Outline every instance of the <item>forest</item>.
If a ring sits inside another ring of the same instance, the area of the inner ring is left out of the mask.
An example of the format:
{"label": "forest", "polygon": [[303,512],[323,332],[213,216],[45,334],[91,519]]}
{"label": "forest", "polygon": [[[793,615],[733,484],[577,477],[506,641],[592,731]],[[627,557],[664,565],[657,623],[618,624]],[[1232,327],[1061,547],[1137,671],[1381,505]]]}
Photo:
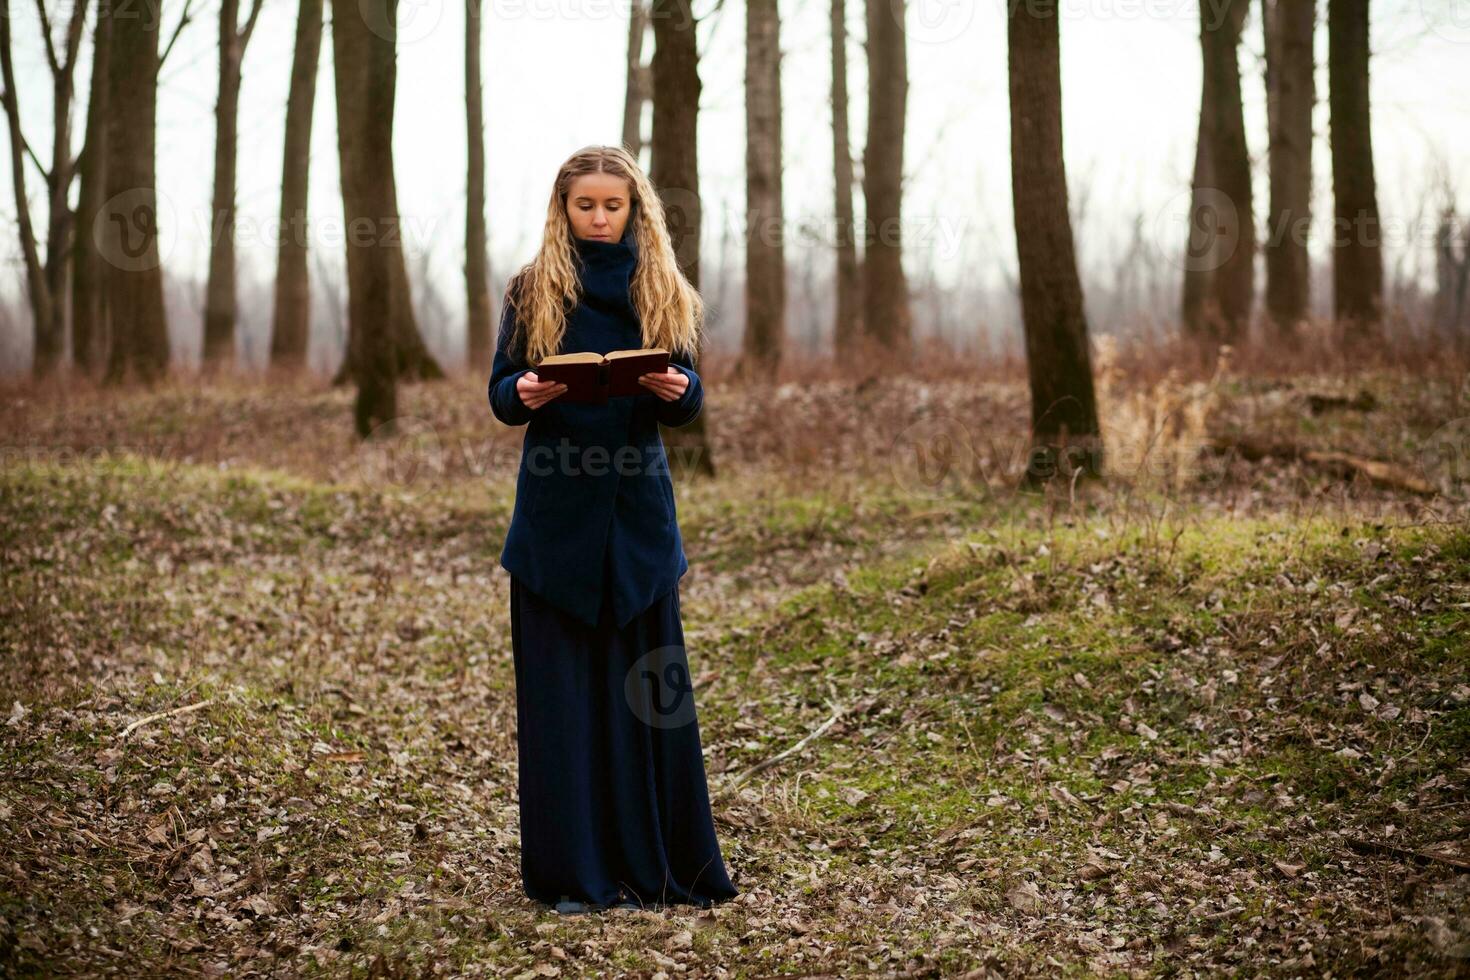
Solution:
{"label": "forest", "polygon": [[[1470,215],[1455,193],[1470,176],[1466,18],[1451,0],[1209,0],[1148,8],[1178,45],[1134,48],[1095,78],[1108,3],[931,4],[928,0],[629,0],[600,12],[574,5],[223,0],[98,0],[20,9],[0,0],[0,71],[12,178],[0,233],[11,268],[0,302],[0,975],[243,976],[1465,976],[1470,954]],[[538,255],[540,203],[561,159],[607,143],[645,171],[679,275],[704,298],[703,408],[690,424],[660,427],[688,569],[678,585],[713,821],[738,897],[707,909],[672,905],[569,918],[536,906],[522,890],[517,681],[502,545],[516,516],[524,427],[503,424],[486,399],[512,272]],[[1127,162],[1166,156],[1139,136],[1177,130],[1189,171],[1137,198],[1104,163],[1069,150],[1102,126],[1072,102],[1134,73],[1188,116],[1121,103],[1106,151]],[[995,89],[918,84],[944,59],[995,73]],[[606,100],[543,53],[615,65]],[[922,128],[970,112],[996,112],[1002,126],[955,135]],[[451,68],[430,106],[415,75],[431,61]],[[195,100],[212,127],[181,125],[177,106]],[[254,235],[262,186],[275,233]],[[959,234],[949,255],[932,233],[951,218]],[[981,218],[993,181],[1005,221]]]}

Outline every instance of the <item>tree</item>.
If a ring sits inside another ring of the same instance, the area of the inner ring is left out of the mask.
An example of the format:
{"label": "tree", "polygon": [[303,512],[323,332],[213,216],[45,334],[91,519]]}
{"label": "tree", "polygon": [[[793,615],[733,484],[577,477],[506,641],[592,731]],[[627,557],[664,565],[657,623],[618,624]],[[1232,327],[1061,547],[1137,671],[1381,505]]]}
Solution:
{"label": "tree", "polygon": [[[381,80],[367,73],[377,61],[385,58],[393,65],[392,50],[396,36],[396,5],[387,0],[364,0],[356,8],[346,7],[344,19],[352,21],[339,36],[336,16],[333,20],[334,57],[339,45],[347,45],[349,66],[337,65],[335,77],[339,121],[338,142],[346,198],[348,169],[363,171],[356,178],[358,190],[365,194],[366,210],[346,212],[360,217],[359,228],[365,231],[361,238],[380,240],[383,246],[371,255],[374,269],[380,252],[386,253],[393,300],[389,328],[394,361],[394,377],[405,381],[442,379],[445,373],[426,348],[417,325],[411,297],[411,285],[402,243],[390,133],[380,155],[367,154],[363,146],[378,144],[383,135],[375,130],[382,120],[363,118],[363,105],[393,100],[393,92],[381,93]],[[332,384],[355,381],[361,389],[365,382],[354,373],[360,362],[353,355],[357,319],[350,314],[351,303],[362,294],[356,293],[349,301],[347,354]],[[353,264],[366,258],[367,249],[353,247],[350,240],[356,235],[349,216],[348,278],[350,291],[366,287],[365,267],[359,266],[355,287]],[[385,56],[374,44],[369,53],[367,33],[387,41],[391,52]],[[350,116],[353,122],[349,128],[342,121]]]}
{"label": "tree", "polygon": [[[651,66],[653,105],[649,178],[663,197],[671,242],[687,280],[694,288],[699,289],[700,241],[702,222],[697,149],[699,99],[702,87],[698,72],[697,25],[689,0],[651,0],[650,12],[655,42]],[[674,428],[660,426],[665,443],[671,450],[670,463],[681,471],[715,475],[705,423],[710,410],[706,408],[690,425]],[[693,363],[698,372],[701,352],[694,352]]]}
{"label": "tree", "polygon": [[782,130],[780,28],[777,0],[746,0],[746,183],[747,207],[745,301],[745,324],[739,373],[746,378],[773,374],[779,366],[786,333],[786,305],[782,184]]}
{"label": "tree", "polygon": [[1237,51],[1250,0],[1222,0],[1217,4],[1200,6],[1200,36],[1203,66],[1199,140],[1191,214],[1191,231],[1186,276],[1184,320],[1187,331],[1202,339],[1238,344],[1247,331],[1254,298],[1255,237],[1250,163],[1246,139]]}
{"label": "tree", "polygon": [[494,353],[485,217],[485,161],[483,104],[480,63],[481,25],[481,0],[466,0],[466,96],[468,163],[466,221],[466,251],[465,266],[468,317],[467,326],[467,358],[471,369],[483,372],[490,368]]}
{"label": "tree", "polygon": [[299,0],[293,60],[286,110],[280,214],[280,239],[277,244],[277,265],[270,349],[271,366],[296,370],[306,364],[309,349],[311,308],[307,198],[311,156],[310,147],[323,27],[323,0]]}
{"label": "tree", "polygon": [[831,16],[833,133],[836,241],[836,308],[833,332],[835,353],[840,358],[850,356],[855,342],[862,332],[861,280],[857,250],[853,195],[854,178],[848,119],[849,104],[847,84],[846,27],[845,0],[832,0]]}
{"label": "tree", "polygon": [[1470,324],[1470,220],[1461,224],[1454,208],[1451,204],[1443,210],[1436,231],[1435,251],[1436,259],[1436,288],[1432,317],[1433,328],[1443,337],[1463,342]]}
{"label": "tree", "polygon": [[867,142],[865,151],[863,184],[866,204],[866,220],[863,230],[863,320],[866,334],[897,360],[907,360],[911,352],[911,313],[902,259],[902,218],[903,151],[908,86],[905,23],[907,0],[867,0],[869,91]]}
{"label": "tree", "polygon": [[[53,99],[51,166],[48,171],[35,156],[23,134],[13,68],[10,0],[0,0],[0,70],[3,74],[3,103],[9,130],[13,184],[28,297],[33,319],[34,343],[33,375],[43,378],[54,371],[64,352],[65,328],[65,279],[73,224],[68,197],[76,165],[71,152],[71,120],[75,69],[87,7],[85,0],[74,7],[67,27],[64,53],[59,57],[54,47],[50,19],[45,4],[38,4],[45,52],[52,75]],[[45,261],[41,261],[26,193],[24,158],[26,152],[47,183],[48,221]]]}
{"label": "tree", "polygon": [[642,135],[642,120],[643,108],[650,96],[650,71],[643,63],[643,46],[648,27],[649,15],[647,0],[631,0],[627,53],[625,99],[623,125],[623,145],[636,160],[640,158],[644,143]]}
{"label": "tree", "polygon": [[[1211,157],[1211,114],[1201,110],[1197,127],[1196,152],[1192,177],[1190,207],[1182,289],[1182,320],[1186,334],[1201,336],[1206,328],[1206,305],[1211,303],[1215,274],[1223,250],[1219,226],[1220,217],[1214,199]],[[1207,92],[1202,95],[1202,104],[1211,97]],[[1210,83],[1207,76],[1203,82],[1207,89]]]}
{"label": "tree", "polygon": [[241,87],[243,58],[262,8],[262,0],[254,0],[244,29],[238,25],[239,0],[220,0],[218,90],[217,94],[211,253],[205,301],[203,359],[208,367],[231,361],[234,357],[236,313],[235,246],[236,184],[239,92]]}
{"label": "tree", "polygon": [[1363,337],[1376,333],[1381,321],[1383,284],[1380,219],[1378,212],[1371,137],[1369,78],[1369,0],[1328,0],[1329,71],[1329,111],[1334,203],[1333,257],[1334,310],[1336,318],[1344,324],[1350,336]]}
{"label": "tree", "polygon": [[347,263],[349,287],[349,331],[347,360],[358,389],[353,419],[359,436],[368,437],[380,424],[391,430],[397,416],[396,387],[399,366],[393,328],[409,298],[394,269],[401,266],[401,244],[392,183],[391,145],[395,87],[396,0],[362,0],[354,4],[334,0],[332,23],[342,194],[347,227]]}
{"label": "tree", "polygon": [[1075,440],[1083,444],[1088,455],[1086,471],[1095,476],[1101,473],[1099,428],[1088,345],[1088,336],[1069,214],[1063,150],[1058,14],[1056,5],[1044,2],[1030,5],[1019,0],[1010,5],[1008,16],[1008,69],[1011,122],[1012,188],[1025,344],[1032,401],[1032,455],[1023,484],[1031,488],[1057,475],[1061,451]]}
{"label": "tree", "polygon": [[1310,295],[1310,267],[1308,249],[1312,179],[1312,113],[1315,100],[1313,41],[1316,0],[1262,0],[1269,138],[1270,210],[1267,239],[1263,246],[1266,262],[1266,309],[1279,337],[1290,337],[1297,323],[1307,315]]}
{"label": "tree", "polygon": [[88,375],[101,366],[106,355],[108,317],[105,302],[105,268],[94,237],[105,197],[109,95],[109,63],[112,17],[106,16],[99,0],[99,9],[93,33],[93,53],[84,147],[77,161],[79,184],[75,229],[72,244],[72,264],[71,305],[73,358],[78,368]]}
{"label": "tree", "polygon": [[[100,254],[106,264],[107,304],[111,328],[111,342],[105,382],[122,383],[133,376],[147,383],[157,380],[168,371],[170,352],[159,247],[156,172],[156,97],[158,70],[164,57],[159,52],[159,30],[136,10],[120,7],[111,0],[103,0],[99,16],[113,17],[108,65],[107,200],[98,221]],[[161,18],[160,7],[149,12]]]}

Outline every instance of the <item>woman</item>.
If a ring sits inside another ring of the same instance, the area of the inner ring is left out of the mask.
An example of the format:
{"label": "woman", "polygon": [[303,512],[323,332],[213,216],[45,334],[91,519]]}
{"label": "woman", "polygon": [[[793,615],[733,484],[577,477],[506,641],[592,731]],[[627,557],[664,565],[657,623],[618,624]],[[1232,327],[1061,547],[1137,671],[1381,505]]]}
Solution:
{"label": "woman", "polygon": [[[701,339],[703,303],[677,266],[658,196],[632,157],[619,147],[588,147],[573,155],[557,173],[539,253],[509,283],[488,392],[493,413],[507,425],[526,425],[513,514],[499,562],[510,572],[511,626],[517,697],[522,880],[526,895],[566,913],[678,903],[704,906],[736,896],[716,842],[680,615],[678,581],[687,569],[659,425],[686,426],[700,414],[704,392],[692,364]],[[661,347],[671,351],[667,372],[639,377],[647,393],[610,398],[603,404],[557,402],[566,386],[539,379],[532,366],[553,353]]]}

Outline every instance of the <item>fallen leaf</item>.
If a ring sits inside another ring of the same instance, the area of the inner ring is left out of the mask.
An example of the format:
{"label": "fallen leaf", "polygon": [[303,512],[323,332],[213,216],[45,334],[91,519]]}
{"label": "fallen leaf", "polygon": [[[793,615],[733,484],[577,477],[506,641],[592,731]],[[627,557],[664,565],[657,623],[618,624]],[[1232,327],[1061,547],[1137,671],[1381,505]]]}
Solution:
{"label": "fallen leaf", "polygon": [[1021,911],[1033,910],[1041,904],[1041,896],[1035,884],[1029,881],[1025,881],[1013,887],[1006,896],[1014,908]]}

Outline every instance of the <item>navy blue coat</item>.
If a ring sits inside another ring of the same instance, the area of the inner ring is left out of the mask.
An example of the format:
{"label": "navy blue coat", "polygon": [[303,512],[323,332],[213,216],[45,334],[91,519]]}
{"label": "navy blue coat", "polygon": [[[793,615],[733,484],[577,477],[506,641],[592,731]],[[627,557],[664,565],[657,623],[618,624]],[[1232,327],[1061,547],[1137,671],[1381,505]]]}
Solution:
{"label": "navy blue coat", "polygon": [[[701,411],[704,392],[688,351],[672,351],[669,364],[688,375],[690,383],[680,398],[666,402],[650,391],[611,399],[600,405],[551,401],[534,410],[526,406],[515,389],[518,378],[534,368],[524,359],[524,341],[511,342],[515,318],[514,301],[503,311],[488,390],[492,412],[506,426],[526,425],[512,517],[499,563],[534,592],[588,625],[597,627],[605,589],[611,589],[612,610],[619,629],[672,589],[688,568],[676,517],[675,499],[659,423],[675,427],[690,424]],[[638,255],[630,221],[621,242],[575,239],[583,297],[570,314],[559,352],[641,348],[640,322],[628,291]]]}

